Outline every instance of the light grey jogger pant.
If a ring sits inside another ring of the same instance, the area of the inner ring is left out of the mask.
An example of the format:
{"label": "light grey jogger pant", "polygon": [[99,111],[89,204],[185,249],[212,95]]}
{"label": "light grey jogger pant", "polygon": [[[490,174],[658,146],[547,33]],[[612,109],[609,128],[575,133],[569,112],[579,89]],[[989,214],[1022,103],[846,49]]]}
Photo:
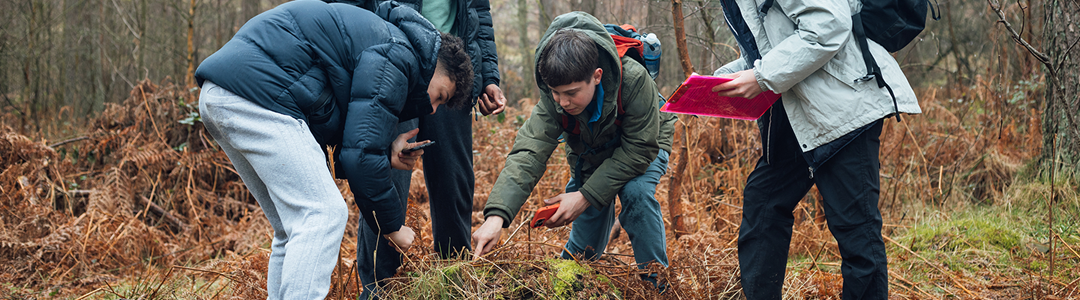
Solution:
{"label": "light grey jogger pant", "polygon": [[264,108],[207,80],[202,86],[199,102],[200,116],[207,129],[227,155],[243,181],[262,208],[274,231],[267,274],[268,299],[324,299],[329,292],[331,276],[337,261],[348,216],[348,208],[327,167],[324,151],[315,140],[304,121]]}

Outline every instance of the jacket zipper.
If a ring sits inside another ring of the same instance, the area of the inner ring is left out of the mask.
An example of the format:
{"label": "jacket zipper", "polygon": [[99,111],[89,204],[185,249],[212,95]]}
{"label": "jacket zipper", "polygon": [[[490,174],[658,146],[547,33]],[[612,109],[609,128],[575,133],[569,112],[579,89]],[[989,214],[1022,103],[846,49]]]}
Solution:
{"label": "jacket zipper", "polygon": [[771,151],[770,151],[772,144],[771,139],[772,141],[772,127],[774,115],[774,111],[771,109],[769,109],[769,113],[770,117],[767,126],[767,140],[765,144],[766,157],[767,163],[771,164]]}

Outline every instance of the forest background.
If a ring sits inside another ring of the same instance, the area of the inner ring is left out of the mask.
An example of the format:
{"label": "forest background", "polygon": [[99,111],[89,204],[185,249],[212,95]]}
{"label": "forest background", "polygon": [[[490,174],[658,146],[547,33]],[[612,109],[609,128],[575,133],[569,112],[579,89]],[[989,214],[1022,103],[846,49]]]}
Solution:
{"label": "forest background", "polygon": [[[217,299],[263,298],[270,229],[258,207],[198,120],[197,89],[190,75],[199,62],[219,48],[247,19],[285,1],[273,0],[30,0],[0,2],[0,238],[0,297],[15,299]],[[937,0],[940,15],[913,44],[894,54],[917,92],[924,114],[886,123],[882,136],[881,200],[890,264],[890,288],[894,299],[1067,299],[1080,297],[1080,206],[1076,165],[1080,160],[1077,48],[1080,5],[1075,1]],[[760,153],[755,122],[683,116],[680,121],[669,171],[657,190],[667,224],[671,267],[660,271],[669,289],[660,295],[637,279],[625,233],[614,238],[606,259],[589,263],[554,260],[569,230],[533,230],[520,226],[545,198],[558,194],[570,173],[559,152],[548,163],[548,171],[497,252],[480,260],[438,260],[432,253],[422,170],[414,172],[408,224],[420,229],[420,239],[397,278],[386,283],[396,298],[615,298],[740,299],[735,251],[742,185]],[[573,10],[588,11],[605,23],[630,24],[659,36],[664,49],[657,85],[667,95],[692,71],[708,73],[739,55],[716,0],[491,0],[503,87],[511,107],[502,115],[477,118],[473,125],[477,183],[475,209],[481,209],[514,135],[538,94],[532,75],[534,44],[554,16]],[[784,295],[791,299],[839,299],[839,252],[827,228],[815,190],[798,206]],[[354,299],[358,288],[352,267],[356,232],[347,230],[330,298]],[[351,205],[350,229],[357,223],[356,207]],[[338,184],[351,204],[346,181]],[[685,42],[678,42],[676,31],[685,32]]]}

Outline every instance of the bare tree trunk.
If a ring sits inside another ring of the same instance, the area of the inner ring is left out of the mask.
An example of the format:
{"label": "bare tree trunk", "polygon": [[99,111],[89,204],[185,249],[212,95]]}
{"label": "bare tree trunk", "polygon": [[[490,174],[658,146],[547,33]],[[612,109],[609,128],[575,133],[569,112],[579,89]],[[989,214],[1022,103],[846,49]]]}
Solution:
{"label": "bare tree trunk", "polygon": [[136,56],[135,71],[137,80],[142,80],[149,79],[149,72],[145,63],[145,54],[146,52],[144,42],[146,35],[148,19],[148,9],[149,5],[146,0],[141,0],[136,5],[136,15],[138,36],[136,36],[135,44],[136,50]]}
{"label": "bare tree trunk", "polygon": [[194,75],[195,69],[194,35],[194,29],[195,13],[197,4],[196,0],[191,0],[190,5],[187,22],[187,69],[185,79],[185,83],[188,87],[192,87],[196,86]]}
{"label": "bare tree trunk", "polygon": [[591,0],[570,0],[570,7],[571,11],[582,11],[590,14],[599,18],[597,15],[597,1]]}
{"label": "bare tree trunk", "polygon": [[[71,22],[75,22],[74,18],[57,18],[57,24],[53,27],[57,28],[57,36],[55,45],[59,46],[51,60],[58,66],[55,82],[57,88],[54,94],[56,106],[70,106],[74,103],[69,103],[68,92],[75,88],[75,84],[69,84],[67,73],[71,69],[76,67],[74,55],[69,55],[71,49],[74,45],[66,42],[68,41],[68,34],[77,35],[73,34],[75,30],[68,28]],[[62,0],[58,1],[58,7],[67,7],[66,1]]]}
{"label": "bare tree trunk", "polygon": [[711,10],[708,8],[710,1],[697,0],[699,10],[698,14],[702,21],[704,29],[706,46],[702,53],[702,61],[703,67],[707,67],[709,69],[714,69],[713,63],[718,59],[713,54],[716,52],[712,50],[716,45],[716,34],[714,30],[714,20],[712,15],[710,14]]}
{"label": "bare tree trunk", "polygon": [[104,34],[105,6],[105,0],[97,1],[97,5],[99,9],[94,28],[97,34],[97,41],[95,45],[97,54],[95,57],[94,76],[95,91],[94,98],[94,103],[90,106],[86,112],[87,114],[100,108],[103,108],[108,94],[105,83],[106,74],[107,70],[106,65],[105,40]]}
{"label": "bare tree trunk", "polygon": [[557,2],[553,0],[537,0],[539,8],[539,21],[540,25],[539,27],[540,37],[545,32],[556,15],[555,12],[555,7]]}
{"label": "bare tree trunk", "polygon": [[241,10],[242,17],[241,24],[245,23],[248,20],[260,13],[261,9],[259,4],[260,0],[243,0]]}
{"label": "bare tree trunk", "polygon": [[1080,162],[1080,106],[1080,61],[1076,59],[1080,53],[1080,49],[1077,45],[1080,41],[1080,34],[1074,28],[1076,20],[1080,17],[1080,9],[1075,1],[1048,0],[1044,5],[1045,13],[1044,45],[1049,59],[1045,63],[1050,72],[1047,82],[1043,123],[1043,151],[1039,161],[1045,173],[1052,173],[1056,169],[1063,172],[1059,173],[1074,179],[1080,169],[1076,167]]}
{"label": "bare tree trunk", "polygon": [[27,134],[27,130],[32,125],[33,129],[40,128],[40,113],[46,105],[47,95],[44,85],[47,80],[47,67],[45,63],[48,47],[46,33],[50,28],[48,12],[48,6],[44,1],[37,0],[29,2],[29,21],[27,25],[26,42],[27,51],[23,63],[22,73],[24,80],[24,87],[22,95],[24,109],[20,110],[27,113],[20,117],[21,122],[19,130],[20,134]]}
{"label": "bare tree trunk", "polygon": [[1047,68],[1045,103],[1042,122],[1043,140],[1043,149],[1038,161],[1039,173],[1050,182],[1051,190],[1047,205],[1048,211],[1049,245],[1049,274],[1055,274],[1055,241],[1059,238],[1054,229],[1054,212],[1058,204],[1057,181],[1056,176],[1067,176],[1066,181],[1073,181],[1080,171],[1080,129],[1080,62],[1073,58],[1080,54],[1080,50],[1076,47],[1080,40],[1080,34],[1073,29],[1073,21],[1080,17],[1080,10],[1076,2],[1068,1],[1048,0],[1043,5],[1045,12],[1044,27],[1045,53],[1037,49],[1022,37],[1009,22],[998,4],[993,0],[988,0],[989,5],[998,15],[999,19],[1017,43],[1023,46]]}
{"label": "bare tree trunk", "polygon": [[524,98],[531,98],[535,88],[534,71],[534,60],[533,46],[528,37],[528,0],[517,0],[517,28],[519,40],[519,50],[522,58],[521,62],[522,66],[522,74],[521,93],[519,97]]}
{"label": "bare tree trunk", "polygon": [[[686,144],[683,140],[686,135],[685,123],[681,118],[676,126],[673,144],[673,150],[678,149],[678,157],[674,171],[670,178],[669,185],[669,194],[668,201],[670,222],[673,226],[672,230],[676,239],[686,232],[686,228],[683,219],[684,212],[681,201],[682,193],[682,183],[686,166],[688,162]],[[685,77],[690,76],[694,71],[689,58],[689,54],[686,41],[681,0],[672,0],[672,12],[676,37],[677,48],[682,65]]]}
{"label": "bare tree trunk", "polygon": [[684,20],[685,18],[682,11],[682,0],[672,0],[672,8],[673,22],[675,31],[677,48],[679,55],[681,65],[684,72],[684,77],[689,77],[694,72],[694,68],[690,59],[686,38]]}
{"label": "bare tree trunk", "polygon": [[1080,39],[1080,34],[1074,30],[1074,23],[1080,16],[1076,1],[1066,1],[1050,0],[1045,2],[1045,25],[1044,34],[1048,60],[1046,64],[1050,72],[1046,87],[1046,104],[1042,121],[1043,139],[1043,150],[1039,159],[1041,174],[1047,174],[1051,185],[1051,194],[1048,205],[1050,236],[1049,274],[1055,274],[1054,250],[1055,240],[1059,238],[1054,229],[1054,211],[1057,207],[1056,176],[1062,175],[1068,177],[1067,181],[1074,181],[1080,170],[1077,166],[1080,162],[1080,125],[1077,120],[1080,116],[1080,102],[1078,92],[1080,85],[1080,63],[1076,58],[1080,53],[1076,46]]}

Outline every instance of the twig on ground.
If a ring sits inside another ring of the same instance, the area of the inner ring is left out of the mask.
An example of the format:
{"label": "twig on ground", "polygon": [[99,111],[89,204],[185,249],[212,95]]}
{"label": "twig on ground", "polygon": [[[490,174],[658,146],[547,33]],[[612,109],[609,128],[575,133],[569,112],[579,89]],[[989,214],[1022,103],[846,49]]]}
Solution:
{"label": "twig on ground", "polygon": [[172,228],[177,232],[186,232],[191,228],[186,224],[177,218],[170,213],[148,199],[144,196],[140,195],[138,198],[136,196],[137,204],[147,206],[150,211],[156,214]]}
{"label": "twig on ground", "polygon": [[949,272],[945,270],[939,265],[934,263],[917,253],[913,251],[907,247],[884,235],[881,236],[887,241],[894,244],[913,255],[921,259],[929,265],[933,267],[937,270],[942,274],[949,278],[956,286],[960,288],[964,291],[969,295],[973,297],[980,298],[985,298],[975,294],[964,286],[964,285]]}
{"label": "twig on ground", "polygon": [[[920,293],[930,298],[927,299],[937,299],[937,298],[918,287],[916,284],[908,280],[902,276],[894,272],[890,271],[889,270],[890,277],[897,279],[910,286],[916,290]],[[900,286],[902,285],[898,285],[896,286]]]}
{"label": "twig on ground", "polygon": [[62,145],[70,143],[89,139],[89,136],[83,136],[81,137],[73,138],[62,141],[52,144],[48,145],[49,148],[55,148]]}

